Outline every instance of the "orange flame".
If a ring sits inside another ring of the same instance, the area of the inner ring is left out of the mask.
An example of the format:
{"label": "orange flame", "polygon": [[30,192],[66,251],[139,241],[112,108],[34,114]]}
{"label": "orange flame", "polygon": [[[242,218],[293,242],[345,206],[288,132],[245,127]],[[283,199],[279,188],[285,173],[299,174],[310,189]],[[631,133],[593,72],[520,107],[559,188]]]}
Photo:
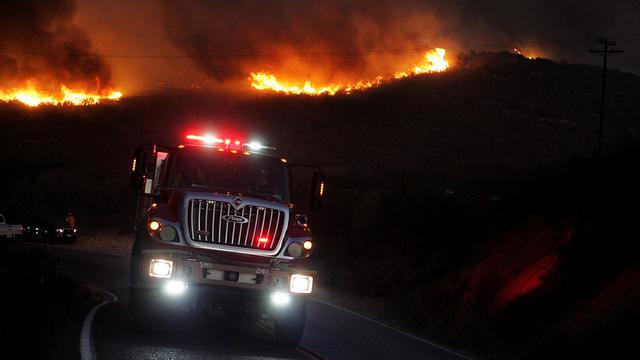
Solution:
{"label": "orange flame", "polygon": [[7,102],[19,102],[31,107],[36,107],[42,105],[92,105],[100,103],[102,101],[119,101],[123,96],[122,92],[111,90],[103,94],[92,93],[80,90],[73,90],[62,84],[60,88],[59,92],[46,91],[38,88],[34,81],[28,81],[24,87],[5,90],[0,89],[0,101]]}
{"label": "orange flame", "polygon": [[278,80],[275,75],[263,72],[259,72],[251,73],[249,79],[253,88],[260,91],[269,91],[287,94],[300,95],[302,94],[314,96],[319,95],[334,95],[338,93],[350,94],[354,91],[360,91],[372,88],[395,79],[400,79],[426,73],[443,72],[449,68],[449,63],[445,58],[446,50],[441,48],[437,48],[426,52],[420,65],[415,65],[409,70],[395,72],[393,76],[388,77],[378,76],[370,80],[360,80],[355,82],[345,83],[337,83],[322,85],[314,85],[307,79],[303,85],[296,84],[292,82]]}

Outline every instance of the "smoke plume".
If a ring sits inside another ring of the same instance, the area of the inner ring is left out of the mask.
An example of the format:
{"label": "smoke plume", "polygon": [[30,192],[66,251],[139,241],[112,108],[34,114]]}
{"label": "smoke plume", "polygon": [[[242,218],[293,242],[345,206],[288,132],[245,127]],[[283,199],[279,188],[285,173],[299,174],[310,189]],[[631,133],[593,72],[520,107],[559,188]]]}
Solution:
{"label": "smoke plume", "polygon": [[92,44],[86,33],[72,23],[76,7],[74,0],[3,0],[0,16],[0,79],[3,88],[21,87],[28,81],[36,81],[39,87],[58,90],[61,84],[74,88],[100,93],[111,85],[111,71],[102,59],[90,54]]}
{"label": "smoke plume", "polygon": [[[393,71],[421,58],[422,49],[435,47],[441,27],[438,20],[415,3],[406,3],[385,0],[373,2],[319,1],[257,1],[241,0],[232,2],[217,1],[213,2],[201,1],[164,2],[164,9],[166,29],[169,38],[176,46],[192,56],[199,67],[208,75],[220,81],[224,81],[236,77],[246,77],[249,72],[265,70],[277,73],[282,70],[316,80],[333,80],[344,78],[375,76],[384,71]],[[408,57],[406,52],[398,53],[396,49],[414,49]]]}
{"label": "smoke plume", "polygon": [[[589,47],[598,46],[593,40],[600,35],[618,36],[620,45],[628,33],[633,33],[640,5],[633,1],[621,1],[604,6],[595,0],[531,0],[508,2],[499,0],[479,1],[464,0],[438,1],[379,0],[375,1],[321,1],[303,0],[253,1],[249,0],[223,1],[186,0],[177,2],[167,0],[162,3],[165,30],[169,41],[186,54],[193,57],[195,63],[206,75],[219,81],[244,78],[252,71],[295,74],[302,79],[326,81],[369,77],[411,67],[421,57],[421,51],[410,49],[447,48],[450,54],[475,50],[501,51],[522,48],[532,55],[584,63],[601,61],[585,52]],[[622,57],[618,63],[632,71],[640,70]],[[627,41],[627,51],[637,55],[637,49],[631,49]]]}

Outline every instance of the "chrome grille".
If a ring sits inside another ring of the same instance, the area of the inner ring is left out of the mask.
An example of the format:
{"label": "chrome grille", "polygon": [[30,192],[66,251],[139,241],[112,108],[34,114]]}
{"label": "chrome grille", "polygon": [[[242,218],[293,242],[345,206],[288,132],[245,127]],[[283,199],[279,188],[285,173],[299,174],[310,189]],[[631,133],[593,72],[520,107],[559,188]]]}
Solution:
{"label": "chrome grille", "polygon": [[[231,246],[270,251],[276,248],[285,228],[285,216],[284,211],[255,205],[246,205],[236,211],[231,204],[223,201],[193,199],[188,202],[187,217],[187,226],[190,239],[195,242]],[[242,223],[225,220],[233,216],[240,216],[248,221]]]}

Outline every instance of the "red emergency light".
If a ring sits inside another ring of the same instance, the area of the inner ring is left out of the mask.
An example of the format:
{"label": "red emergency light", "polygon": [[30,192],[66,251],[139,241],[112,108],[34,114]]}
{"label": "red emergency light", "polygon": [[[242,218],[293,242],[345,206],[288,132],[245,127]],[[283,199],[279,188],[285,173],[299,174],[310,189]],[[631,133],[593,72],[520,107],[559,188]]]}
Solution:
{"label": "red emergency light", "polygon": [[213,136],[209,135],[202,136],[200,135],[187,135],[186,139],[199,141],[206,144],[211,145],[218,143],[223,143],[223,139],[217,138]]}
{"label": "red emergency light", "polygon": [[259,143],[255,142],[246,143],[239,140],[233,140],[226,138],[225,139],[216,137],[212,135],[199,135],[191,134],[186,136],[187,139],[197,141],[205,145],[217,147],[221,151],[229,149],[234,152],[242,151],[246,155],[248,155],[248,151],[253,151],[257,152],[263,149],[276,150],[276,148],[274,147],[265,146]]}
{"label": "red emergency light", "polygon": [[266,248],[268,243],[269,243],[269,239],[266,237],[259,237],[258,240],[258,249],[261,245],[262,246],[265,248]]}

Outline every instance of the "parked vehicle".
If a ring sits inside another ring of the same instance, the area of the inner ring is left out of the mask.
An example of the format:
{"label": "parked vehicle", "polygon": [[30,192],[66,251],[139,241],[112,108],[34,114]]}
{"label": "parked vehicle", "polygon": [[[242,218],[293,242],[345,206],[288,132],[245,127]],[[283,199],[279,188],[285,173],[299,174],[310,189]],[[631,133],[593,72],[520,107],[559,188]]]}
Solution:
{"label": "parked vehicle", "polygon": [[24,237],[29,240],[40,241],[44,241],[54,243],[60,243],[64,242],[68,243],[73,242],[77,239],[78,231],[76,227],[71,227],[65,217],[61,216],[42,219],[37,219],[28,223],[24,230]]}
{"label": "parked vehicle", "polygon": [[71,226],[67,221],[66,217],[53,217],[48,219],[47,224],[47,228],[49,236],[50,241],[57,242],[74,242],[77,238],[77,228]]}
{"label": "parked vehicle", "polygon": [[23,235],[23,229],[22,225],[13,225],[7,224],[5,218],[3,214],[0,214],[0,238],[12,238]]}
{"label": "parked vehicle", "polygon": [[26,223],[24,227],[24,238],[27,240],[40,241],[44,241],[48,240],[48,228],[45,221],[35,220],[31,220]]}

